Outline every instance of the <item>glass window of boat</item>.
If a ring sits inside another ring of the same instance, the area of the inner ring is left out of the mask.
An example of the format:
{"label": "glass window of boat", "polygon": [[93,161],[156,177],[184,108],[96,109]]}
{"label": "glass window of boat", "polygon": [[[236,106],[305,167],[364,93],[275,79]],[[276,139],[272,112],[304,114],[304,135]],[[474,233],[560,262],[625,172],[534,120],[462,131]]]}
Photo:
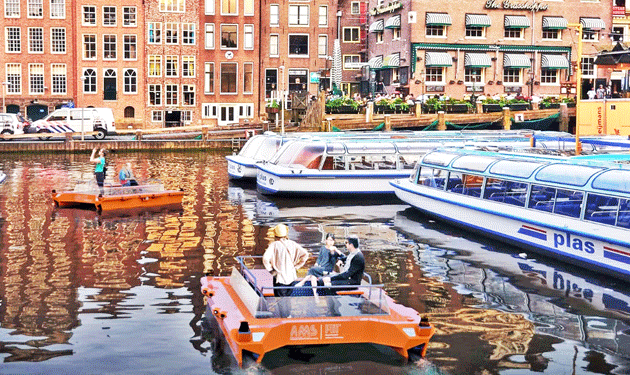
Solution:
{"label": "glass window of boat", "polygon": [[626,228],[630,228],[630,200],[628,199],[620,199],[620,209],[618,215],[616,226]]}
{"label": "glass window of boat", "polygon": [[294,160],[289,164],[294,165],[301,165],[309,169],[319,169],[320,165],[325,149],[325,144],[311,144],[305,146],[296,154]]}
{"label": "glass window of boat", "polygon": [[255,154],[267,137],[263,135],[258,135],[249,139],[242,148],[239,153],[240,156],[247,157],[251,157],[253,158]]}
{"label": "glass window of boat", "polygon": [[593,188],[608,191],[612,191],[624,193],[630,193],[630,170],[608,170],[595,178],[592,184]]}
{"label": "glass window of boat", "polygon": [[321,169],[324,170],[346,170],[346,156],[344,155],[328,155],[325,160],[323,164]]}
{"label": "glass window of boat", "polygon": [[408,170],[413,169],[417,164],[417,163],[421,156],[421,154],[413,153],[415,154],[400,154],[399,157],[399,165],[400,165],[399,169]]}
{"label": "glass window of boat", "polygon": [[465,155],[458,158],[453,162],[452,167],[454,168],[481,172],[486,170],[489,165],[493,162],[497,160],[496,158],[484,156],[474,155]]}
{"label": "glass window of boat", "polygon": [[526,201],[528,185],[527,183],[518,182],[501,179],[491,178],[486,178],[486,186],[484,192],[484,198],[492,201],[505,203],[522,207],[524,207]]}
{"label": "glass window of boat", "polygon": [[326,145],[327,151],[326,149],[327,154],[343,154],[345,153],[345,149],[343,144],[341,143],[329,143]]}
{"label": "glass window of boat", "polygon": [[546,164],[545,163],[535,162],[530,162],[522,160],[500,160],[491,166],[489,172],[494,174],[511,177],[528,178],[533,174],[536,169]]}
{"label": "glass window of boat", "polygon": [[349,154],[365,154],[369,153],[382,154],[394,154],[396,151],[393,143],[387,142],[349,142],[345,144]]}
{"label": "glass window of boat", "polygon": [[367,154],[363,155],[349,155],[349,170],[381,170],[396,169],[396,155],[394,154],[379,155],[373,154]]}
{"label": "glass window of boat", "polygon": [[542,185],[532,185],[528,207],[534,209],[548,212],[552,212],[553,208],[553,202],[556,196],[556,188],[551,187]]}
{"label": "glass window of boat", "polygon": [[452,160],[458,156],[457,154],[446,153],[442,152],[433,152],[426,154],[422,160],[423,163],[431,165],[440,166],[448,166]]}
{"label": "glass window of boat", "polygon": [[419,174],[418,181],[418,185],[422,185],[443,190],[444,188],[448,173],[448,171],[443,169],[422,167]]}
{"label": "glass window of boat", "polygon": [[562,215],[576,218],[580,218],[584,194],[582,191],[578,191],[566,189],[559,189],[538,185],[532,185],[528,207],[533,209],[547,212],[551,212]]}
{"label": "glass window of boat", "polygon": [[557,163],[559,164],[552,164],[544,167],[536,173],[535,179],[544,182],[549,182],[567,185],[578,186],[585,186],[588,181],[595,173],[599,172],[603,169],[601,168],[579,165],[563,164]]}
{"label": "glass window of boat", "polygon": [[[585,214],[584,219],[588,221],[598,222],[604,224],[615,225],[619,208],[620,199],[611,196],[589,193],[587,197]],[[627,214],[620,214],[620,218],[626,219]],[[627,200],[625,200],[624,210],[627,212]]]}
{"label": "glass window of boat", "polygon": [[482,176],[467,174],[459,172],[453,172],[453,171],[449,173],[448,181],[446,186],[446,190],[455,193],[467,195],[477,197],[481,197],[481,190],[483,183],[483,178]]}
{"label": "glass window of boat", "polygon": [[292,158],[298,150],[304,146],[304,142],[293,141],[289,141],[283,145],[269,161],[270,163],[275,164],[289,164]]}
{"label": "glass window of boat", "polygon": [[254,157],[254,158],[266,161],[271,159],[282,145],[283,139],[279,137],[272,137],[264,140],[258,149]]}

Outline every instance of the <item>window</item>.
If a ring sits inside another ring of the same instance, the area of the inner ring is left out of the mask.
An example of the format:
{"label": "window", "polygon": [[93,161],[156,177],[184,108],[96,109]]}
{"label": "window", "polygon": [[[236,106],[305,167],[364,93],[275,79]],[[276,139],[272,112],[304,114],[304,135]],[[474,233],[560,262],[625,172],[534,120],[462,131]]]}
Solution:
{"label": "window", "polygon": [[103,100],[117,100],[117,73],[115,69],[108,69],[104,71],[103,90]]}
{"label": "window", "polygon": [[244,10],[243,11],[245,16],[253,16],[255,12],[255,9],[254,0],[243,0],[243,6]]}
{"label": "window", "polygon": [[221,27],[221,49],[238,49],[238,25],[230,25],[223,24]]}
{"label": "window", "polygon": [[324,27],[328,26],[328,7],[326,6],[320,6],[319,9],[319,15],[318,24],[320,27]]}
{"label": "window", "polygon": [[136,69],[125,69],[124,72],[123,93],[128,94],[136,94],[137,92],[137,73]]}
{"label": "window", "polygon": [[582,69],[582,75],[585,76],[589,76],[594,77],[595,75],[595,66],[594,64],[595,58],[591,57],[584,57],[583,56],[581,65]]}
{"label": "window", "polygon": [[162,122],[163,120],[163,111],[157,110],[151,112],[151,121],[154,122]]}
{"label": "window", "polygon": [[525,207],[525,203],[527,202],[527,197],[528,183],[515,182],[506,180],[490,178],[486,180],[486,187],[484,191],[484,199],[488,199],[496,202],[500,202],[521,207]]}
{"label": "window", "polygon": [[96,72],[94,69],[88,68],[89,69],[84,69],[83,74],[84,79],[83,82],[83,92],[86,93],[96,93],[97,91],[97,81]]}
{"label": "window", "polygon": [[182,56],[182,77],[195,77],[196,73],[195,72],[196,60],[195,56]]}
{"label": "window", "polygon": [[44,53],[43,40],[43,28],[28,28],[29,48],[29,53]]}
{"label": "window", "polygon": [[352,2],[351,5],[351,14],[355,15],[359,15],[360,13],[360,2]]}
{"label": "window", "polygon": [[220,86],[221,84],[221,93],[226,94],[237,94],[237,63],[221,63],[220,79],[221,79]]}
{"label": "window", "polygon": [[160,9],[158,9],[162,12],[184,12],[185,10],[185,0],[160,0]]}
{"label": "window", "polygon": [[124,108],[124,118],[134,118],[135,116],[135,111],[134,107],[130,106],[128,106]]}
{"label": "window", "polygon": [[562,38],[562,31],[558,29],[543,29],[542,32],[542,39],[545,40],[561,40]]}
{"label": "window", "polygon": [[62,95],[67,93],[67,69],[66,64],[51,64],[51,74],[52,90],[52,94],[58,94]]}
{"label": "window", "polygon": [[137,26],[137,11],[136,7],[123,7],[123,26],[131,27],[133,26]]}
{"label": "window", "polygon": [[244,43],[243,48],[246,50],[250,50],[254,49],[254,25],[244,25]]}
{"label": "window", "polygon": [[376,43],[383,43],[383,36],[384,32],[382,31],[378,32],[376,32],[375,35]]}
{"label": "window", "polygon": [[427,168],[423,167],[421,171],[418,174],[418,184],[441,190],[443,190],[445,186],[446,178],[449,173],[445,170],[434,168]]}
{"label": "window", "polygon": [[152,44],[161,44],[161,40],[162,24],[159,22],[149,22],[148,25],[148,39],[147,43]]}
{"label": "window", "polygon": [[356,70],[360,69],[359,62],[360,64],[360,56],[358,55],[344,55],[343,58],[343,69],[346,70]]}
{"label": "window", "polygon": [[483,177],[456,172],[450,172],[448,176],[448,181],[446,185],[446,190],[455,193],[462,194],[475,197],[481,197],[481,189],[483,181]]}
{"label": "window", "polygon": [[6,82],[9,83],[6,88],[8,94],[21,94],[21,64],[17,63],[7,63],[6,66]]}
{"label": "window", "polygon": [[247,94],[251,94],[253,91],[253,63],[244,63],[243,66],[243,92]]}
{"label": "window", "polygon": [[213,94],[214,92],[214,63],[212,62],[206,62],[204,66],[204,93],[209,94]]}
{"label": "window", "polygon": [[595,42],[599,40],[599,31],[595,30],[591,30],[585,29],[582,34],[582,40],[585,41],[591,41]]}
{"label": "window", "polygon": [[625,29],[624,27],[612,27],[611,38],[613,41],[618,42],[623,42]]}
{"label": "window", "polygon": [[265,98],[268,99],[272,98],[277,93],[278,71],[277,69],[266,69],[265,74]]}
{"label": "window", "polygon": [[343,30],[343,42],[346,43],[355,43],[359,42],[359,39],[360,31],[359,27],[344,27]]}
{"label": "window", "polygon": [[187,45],[194,45],[195,43],[195,24],[191,23],[186,23],[182,24],[182,44]]}
{"label": "window", "polygon": [[[476,67],[466,67],[465,69],[465,73],[464,77],[465,83],[479,83],[484,82],[483,71],[484,73],[484,68]],[[477,87],[481,87],[478,84]]]}
{"label": "window", "polygon": [[540,80],[541,84],[557,84],[558,82],[558,70],[556,69],[551,69],[543,68],[541,69],[541,73]]}
{"label": "window", "polygon": [[28,0],[28,18],[43,18],[43,0]]}
{"label": "window", "polygon": [[83,12],[82,25],[87,26],[96,26],[96,7],[94,6],[83,6]]}
{"label": "window", "polygon": [[169,84],[165,85],[165,105],[168,106],[174,106],[178,105],[178,86],[174,84]]}
{"label": "window", "polygon": [[426,69],[425,78],[425,82],[440,83],[444,83],[444,68],[442,67],[427,67]]}
{"label": "window", "polygon": [[149,55],[149,71],[148,73],[149,77],[158,77],[162,76],[162,69],[161,71],[162,63],[162,56],[156,55]]}
{"label": "window", "polygon": [[237,15],[238,13],[238,1],[236,0],[221,0],[221,14],[224,15]]}
{"label": "window", "polygon": [[65,11],[65,0],[50,0],[50,18],[53,19],[64,19],[66,16]]}
{"label": "window", "polygon": [[288,18],[289,22],[289,26],[309,26],[309,5],[289,5],[289,13]]}
{"label": "window", "polygon": [[34,94],[44,94],[44,64],[29,64],[29,94],[33,95]]}
{"label": "window", "polygon": [[185,111],[181,111],[181,121],[185,124],[190,124],[192,121],[192,111],[190,110],[183,110]]}
{"label": "window", "polygon": [[114,34],[110,34],[112,35],[103,35],[103,47],[104,53],[103,58],[106,60],[115,60],[117,56],[116,55],[117,50],[116,47],[116,42],[117,44],[116,37],[118,37]]}
{"label": "window", "polygon": [[194,106],[195,104],[195,85],[186,84],[182,85],[183,103],[184,106]]}
{"label": "window", "polygon": [[507,83],[521,84],[521,69],[517,68],[504,68],[503,75],[503,80],[504,84]]}
{"label": "window", "polygon": [[166,22],[168,23],[165,23],[165,43],[168,44],[178,44],[179,42],[178,34],[179,28],[179,24],[170,22]]}
{"label": "window", "polygon": [[112,6],[105,6],[102,8],[103,14],[103,26],[116,26],[117,22],[116,17],[116,7]]}
{"label": "window", "polygon": [[202,107],[203,114],[202,112],[203,119],[204,118],[217,118],[217,105],[210,104],[206,103],[204,103]]}
{"label": "window", "polygon": [[318,57],[326,58],[328,55],[328,51],[327,47],[328,37],[327,35],[319,35],[318,38]]}
{"label": "window", "polygon": [[468,38],[484,38],[485,36],[485,29],[487,28],[480,26],[472,26],[466,25],[465,36]]}
{"label": "window", "polygon": [[205,41],[206,49],[214,49],[214,24],[212,23],[207,23],[206,26],[206,34]]}
{"label": "window", "polygon": [[275,57],[279,56],[279,35],[275,34],[271,34],[269,38],[270,44],[270,55],[271,57]]}
{"label": "window", "polygon": [[17,53],[21,52],[21,29],[18,27],[5,27],[5,41],[6,39],[5,51],[8,53]]}
{"label": "window", "polygon": [[279,26],[279,5],[275,4],[271,4],[270,7],[270,15],[269,13],[270,21],[270,26]]}
{"label": "window", "polygon": [[5,0],[4,4],[5,6],[5,17],[10,18],[19,18],[20,16],[20,0]]}
{"label": "window", "polygon": [[214,15],[215,13],[215,0],[205,0],[205,14],[208,15]]}
{"label": "window", "polygon": [[178,77],[179,61],[179,56],[175,55],[169,55],[165,57],[165,76],[168,77]]}
{"label": "window", "polygon": [[[608,196],[589,193],[587,196],[586,209],[584,217],[584,220],[593,221],[600,223],[625,227],[628,228],[627,216],[628,212],[627,200]],[[621,203],[621,211],[618,213]]]}
{"label": "window", "polygon": [[152,106],[158,106],[162,105],[162,94],[161,85],[157,84],[149,84],[148,87],[149,101],[149,105]]}
{"label": "window", "polygon": [[137,58],[137,39],[136,35],[125,35],[123,36],[124,42],[124,53],[123,58],[126,60],[136,60]]}
{"label": "window", "polygon": [[83,36],[83,59],[88,60],[97,59],[97,49],[96,34],[88,34]]}
{"label": "window", "polygon": [[297,35],[289,35],[289,55],[292,56],[308,57],[309,52],[308,50],[309,40],[309,35]]}
{"label": "window", "polygon": [[392,30],[392,40],[400,40],[401,38],[401,29],[399,28],[395,28],[393,29]]}
{"label": "window", "polygon": [[445,37],[446,35],[446,27],[443,25],[427,25],[426,28],[426,35],[430,37]]}
{"label": "window", "polygon": [[51,28],[51,53],[55,54],[56,53],[66,53],[66,28]]}
{"label": "window", "polygon": [[504,36],[505,38],[516,39],[522,39],[523,31],[523,29],[517,28],[507,28],[505,29],[504,30]]}

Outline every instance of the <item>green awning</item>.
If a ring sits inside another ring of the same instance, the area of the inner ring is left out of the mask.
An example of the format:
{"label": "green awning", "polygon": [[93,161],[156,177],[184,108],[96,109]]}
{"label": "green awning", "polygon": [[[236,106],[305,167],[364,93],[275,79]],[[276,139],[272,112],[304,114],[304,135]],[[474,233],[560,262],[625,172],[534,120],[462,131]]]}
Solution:
{"label": "green awning", "polygon": [[569,69],[569,62],[565,55],[555,55],[543,54],[541,58],[541,68],[552,69]]}
{"label": "green awning", "polygon": [[370,25],[369,30],[370,33],[381,32],[384,30],[384,20],[383,19],[375,21]]}
{"label": "green awning", "polygon": [[397,28],[401,28],[401,17],[400,15],[396,15],[387,19],[385,23],[385,28],[392,29]]}
{"label": "green awning", "polygon": [[580,22],[582,23],[583,29],[588,30],[601,30],[606,28],[606,25],[604,21],[600,18],[590,18],[582,17],[584,18],[580,18]]}
{"label": "green awning", "polygon": [[474,14],[467,14],[465,20],[465,22],[466,26],[475,27],[490,27],[491,25],[491,20],[489,16],[488,15]]}
{"label": "green awning", "polygon": [[529,18],[525,16],[507,15],[506,15],[504,19],[504,27],[507,29],[520,29],[527,28],[531,26]]}
{"label": "green awning", "polygon": [[504,68],[531,68],[531,60],[527,55],[523,54],[509,54],[505,53],[504,56],[504,60],[503,64]]}
{"label": "green awning", "polygon": [[382,56],[377,56],[372,58],[368,61],[368,65],[373,69],[381,69],[383,66],[383,56],[381,55]]}
{"label": "green awning", "polygon": [[449,53],[445,52],[426,52],[425,59],[425,67],[449,67],[453,65],[453,61],[452,57]]}
{"label": "green awning", "polygon": [[488,54],[484,53],[466,53],[465,55],[464,66],[467,67],[484,68],[492,66],[491,58]]}
{"label": "green awning", "polygon": [[558,30],[567,29],[568,25],[568,23],[566,19],[562,17],[553,17],[543,16],[542,23],[542,29],[547,30]]}
{"label": "green awning", "polygon": [[394,54],[388,55],[383,59],[383,67],[384,69],[389,68],[398,68],[400,65],[400,56],[399,52]]}
{"label": "green awning", "polygon": [[452,25],[452,21],[450,15],[446,13],[427,13],[426,16],[426,25],[429,26],[445,26]]}

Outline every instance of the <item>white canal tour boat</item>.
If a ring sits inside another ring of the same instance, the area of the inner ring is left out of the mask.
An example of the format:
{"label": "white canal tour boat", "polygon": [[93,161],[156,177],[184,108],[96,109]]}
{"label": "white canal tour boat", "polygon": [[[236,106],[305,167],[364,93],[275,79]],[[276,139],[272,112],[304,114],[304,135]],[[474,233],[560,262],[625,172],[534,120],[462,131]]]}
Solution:
{"label": "white canal tour boat", "polygon": [[0,183],[4,182],[7,176],[6,175],[4,172],[0,170]]}
{"label": "white canal tour boat", "polygon": [[[496,150],[503,149],[507,150],[526,148],[530,146],[530,137],[525,135],[506,137],[490,137],[483,135],[477,136],[438,138],[369,139],[353,138],[312,138],[304,140],[297,139],[283,146],[269,162],[258,164],[257,187],[260,193],[270,195],[327,195],[354,194],[393,194],[394,190],[389,180],[408,177],[420,157],[427,152],[439,147],[480,148]],[[536,147],[559,149],[565,147],[569,149],[574,148],[574,143],[565,143],[561,137],[552,140],[539,140]]]}
{"label": "white canal tour boat", "polygon": [[464,150],[448,149],[433,151],[425,155],[409,178],[390,182],[399,198],[424,213],[441,220],[523,248],[529,249],[560,260],[630,281],[630,166],[609,161],[597,162],[597,157],[566,159]]}

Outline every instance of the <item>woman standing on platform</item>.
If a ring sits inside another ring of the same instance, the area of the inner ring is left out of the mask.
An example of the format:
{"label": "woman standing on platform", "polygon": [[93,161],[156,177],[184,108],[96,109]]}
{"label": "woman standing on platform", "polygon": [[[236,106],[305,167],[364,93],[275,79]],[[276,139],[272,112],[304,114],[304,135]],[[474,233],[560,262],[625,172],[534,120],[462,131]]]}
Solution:
{"label": "woman standing on platform", "polygon": [[101,149],[98,153],[98,157],[95,157],[96,155],[97,148],[93,148],[90,160],[91,163],[96,163],[95,170],[94,170],[96,181],[100,191],[101,195],[104,195],[104,190],[105,168],[105,149]]}

